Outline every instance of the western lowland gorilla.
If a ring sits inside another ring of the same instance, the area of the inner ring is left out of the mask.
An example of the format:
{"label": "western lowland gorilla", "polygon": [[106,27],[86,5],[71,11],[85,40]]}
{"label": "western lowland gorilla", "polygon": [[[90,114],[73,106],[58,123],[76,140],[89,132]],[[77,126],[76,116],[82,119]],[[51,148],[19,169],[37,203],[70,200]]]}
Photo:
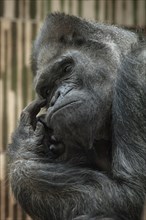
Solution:
{"label": "western lowland gorilla", "polygon": [[[86,21],[80,18],[59,13],[55,13],[47,17],[34,43],[32,54],[32,68],[35,75],[35,90],[39,97],[23,110],[20,119],[19,124],[12,137],[12,143],[8,146],[9,166],[9,171],[11,186],[15,196],[24,210],[34,219],[49,220],[108,220],[140,220],[146,193],[146,47],[144,43],[140,43],[136,34],[113,26]],[[44,108],[44,114],[40,113],[41,108]]]}

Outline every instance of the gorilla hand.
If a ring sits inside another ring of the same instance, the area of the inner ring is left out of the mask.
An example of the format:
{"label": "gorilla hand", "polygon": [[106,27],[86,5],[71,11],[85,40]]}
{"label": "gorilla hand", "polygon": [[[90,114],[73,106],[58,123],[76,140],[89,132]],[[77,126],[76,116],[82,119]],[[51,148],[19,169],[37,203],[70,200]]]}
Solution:
{"label": "gorilla hand", "polygon": [[13,135],[13,142],[15,146],[15,148],[14,149],[12,145],[9,149],[9,151],[14,151],[15,149],[15,159],[20,159],[22,156],[26,158],[24,159],[29,159],[42,160],[47,161],[52,158],[55,158],[56,154],[58,154],[58,153],[57,149],[55,153],[54,149],[57,144],[58,146],[58,142],[51,138],[51,133],[49,136],[49,131],[40,120],[41,116],[37,117],[36,116],[39,112],[42,107],[44,107],[46,101],[44,100],[35,100],[30,104],[22,111],[19,124],[14,134]]}

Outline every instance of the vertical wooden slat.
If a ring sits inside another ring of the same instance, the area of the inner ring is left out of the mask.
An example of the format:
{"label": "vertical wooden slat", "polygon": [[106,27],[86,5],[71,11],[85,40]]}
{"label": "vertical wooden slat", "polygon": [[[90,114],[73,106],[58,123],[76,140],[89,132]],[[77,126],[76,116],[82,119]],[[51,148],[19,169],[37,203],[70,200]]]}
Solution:
{"label": "vertical wooden slat", "polygon": [[38,20],[42,19],[41,18],[42,5],[40,0],[37,0],[36,5],[36,11],[37,9],[36,18]]}
{"label": "vertical wooden slat", "polygon": [[4,13],[4,0],[1,0],[0,3],[0,17],[2,17]]}
{"label": "vertical wooden slat", "polygon": [[133,1],[133,21],[136,26],[137,23],[137,12],[138,12],[137,8],[138,4],[138,0],[134,0],[136,1]]}
{"label": "vertical wooden slat", "polygon": [[99,0],[99,7],[100,9],[98,13],[98,20],[100,21],[104,21],[105,15],[105,7],[106,3],[105,0]]}
{"label": "vertical wooden slat", "polygon": [[129,25],[134,25],[133,9],[133,1],[129,0],[128,0],[124,2],[125,6],[125,11],[124,12],[123,21],[124,25],[131,26]]}
{"label": "vertical wooden slat", "polygon": [[1,182],[5,180],[5,152],[1,152],[0,155],[0,180]]}
{"label": "vertical wooden slat", "polygon": [[[10,24],[9,20],[7,20],[4,27],[5,29],[5,52],[6,50],[5,57],[5,67],[6,65],[5,72],[6,77],[5,80],[5,84],[4,101],[5,111],[4,109],[5,117],[5,122],[4,120],[5,126],[5,130],[7,134],[7,138],[4,144],[4,150],[5,150],[9,141],[10,132],[12,132],[12,130],[10,130],[11,127],[10,112],[11,114],[10,110],[11,106],[10,104],[11,100],[9,98],[9,94],[11,87],[11,43]],[[5,160],[4,167],[5,173],[3,183],[5,183],[4,189],[5,197],[4,201],[5,205],[5,218],[7,218],[9,213],[9,205],[8,207],[9,201],[8,202],[9,193],[9,189],[7,179],[7,168],[6,157]],[[8,125],[9,122],[9,127]]]}
{"label": "vertical wooden slat", "polygon": [[117,0],[116,3],[115,19],[115,22],[120,25],[124,24],[123,23],[123,10],[121,10],[123,7],[123,0]]}
{"label": "vertical wooden slat", "polygon": [[[2,84],[4,80],[4,78],[3,80],[5,69],[5,51],[6,53],[5,48],[5,36],[4,31],[5,33],[4,25],[5,27],[4,22],[5,21],[1,21],[0,24],[0,77],[2,80]],[[2,90],[2,87],[1,88]],[[3,90],[2,91],[3,93]]]}
{"label": "vertical wooden slat", "polygon": [[137,16],[136,14],[137,18],[137,24],[141,26],[145,26],[144,25],[146,26],[146,0],[141,0],[143,1],[138,1],[137,6]]}
{"label": "vertical wooden slat", "polygon": [[4,139],[3,132],[3,128],[4,130],[3,124],[3,120],[4,104],[3,106],[4,100],[3,101],[4,93],[4,79],[5,63],[5,58],[4,60],[5,52],[5,41],[4,30],[4,26],[3,22],[0,22],[0,60],[1,58],[0,67],[0,107],[1,105],[0,112],[0,219],[5,219],[5,204],[6,206],[5,199],[5,183],[4,185],[5,177],[5,155],[3,145],[4,142],[3,137]]}
{"label": "vertical wooden slat", "polygon": [[78,4],[77,0],[73,0],[75,1],[72,1],[72,14],[78,16],[78,7],[77,9]]}
{"label": "vertical wooden slat", "polygon": [[[36,17],[36,13],[37,15],[36,10],[36,0],[31,1],[29,0],[29,5],[30,10],[29,11],[30,17],[31,19],[35,19]],[[42,2],[43,2],[43,1],[42,0]],[[27,0],[27,1],[28,1],[28,0]]]}
{"label": "vertical wooden slat", "polygon": [[1,77],[0,82],[0,107],[1,105],[0,112],[0,153],[2,152],[3,136],[3,118],[2,120],[3,116],[3,85],[2,72],[4,75],[4,56],[3,58],[4,54],[4,37],[3,26],[3,22],[0,22],[0,79]]}
{"label": "vertical wooden slat", "polygon": [[115,23],[115,16],[116,4],[116,0],[112,0],[112,23]]}
{"label": "vertical wooden slat", "polygon": [[[111,1],[107,0],[106,1],[106,13],[105,14],[106,18],[106,22],[111,23],[113,22],[113,18],[112,20],[113,16],[112,18],[113,12],[112,1],[110,0]],[[119,0],[117,0],[117,1],[118,1]],[[116,9],[117,11],[117,8]]]}
{"label": "vertical wooden slat", "polygon": [[1,105],[0,110],[0,154],[2,151],[3,137],[3,125],[2,121],[4,120],[2,120],[3,116],[3,82],[1,78],[0,80],[0,107]]}
{"label": "vertical wooden slat", "polygon": [[12,46],[11,48],[12,42],[11,28],[11,24],[9,21],[8,34],[8,39],[7,46],[8,44],[7,55],[7,77],[8,75],[7,80],[7,92],[8,90],[6,101],[7,99],[7,110],[8,108],[7,116],[9,124],[8,129],[8,143],[10,140],[11,134],[14,129],[15,123],[14,121],[15,117],[15,113],[13,112],[15,112],[14,108],[15,110],[14,104],[15,106],[15,99],[14,94],[11,89],[12,75]]}
{"label": "vertical wooden slat", "polygon": [[30,12],[29,14],[30,10],[30,4],[28,0],[25,0],[25,9],[24,14],[26,15],[24,15],[26,19],[29,19],[30,17]]}
{"label": "vertical wooden slat", "polygon": [[27,103],[31,101],[32,99],[32,74],[30,68],[30,61],[31,47],[32,41],[31,43],[32,35],[32,27],[31,23],[26,23],[25,30],[25,64],[27,71],[27,86],[28,84],[27,93]]}
{"label": "vertical wooden slat", "polygon": [[22,94],[22,23],[23,22],[19,21],[17,23],[17,49],[16,47],[17,53],[17,60],[19,60],[19,62],[17,64],[17,79],[19,83],[17,83],[17,95],[16,99],[17,111],[17,118],[18,118],[22,110],[22,101],[23,103]]}
{"label": "vertical wooden slat", "polygon": [[21,209],[19,204],[17,202],[16,206],[17,204],[17,219],[20,220],[18,219],[22,220],[22,214],[23,216],[22,211],[22,209]]}
{"label": "vertical wooden slat", "polygon": [[95,17],[94,10],[94,0],[89,0],[91,1],[84,1],[83,4],[82,8],[83,6],[82,12],[82,16],[87,18],[88,19],[93,19]]}
{"label": "vertical wooden slat", "polygon": [[68,2],[69,6],[68,5],[69,9],[69,14],[72,14],[72,1],[67,1],[67,0],[65,1]]}
{"label": "vertical wooden slat", "polygon": [[95,19],[98,20],[99,16],[99,1],[95,0],[94,1],[94,9],[95,15]]}
{"label": "vertical wooden slat", "polygon": [[42,2],[42,6],[41,15],[41,19],[39,20],[43,20],[48,12],[47,7],[47,0],[43,1]]}
{"label": "vertical wooden slat", "polygon": [[[82,14],[83,2],[83,0],[78,0],[78,7],[77,5],[78,12],[78,16],[80,16],[81,18]],[[85,5],[85,0],[84,3]]]}
{"label": "vertical wooden slat", "polygon": [[18,18],[19,16],[19,2],[18,1],[20,0],[15,0],[15,16],[13,17]]}
{"label": "vertical wooden slat", "polygon": [[64,10],[62,10],[66,13],[69,13],[69,5],[70,1],[64,0]]}
{"label": "vertical wooden slat", "polygon": [[[13,90],[12,92],[12,59],[13,53],[11,45],[12,45],[12,27],[11,29],[12,22],[9,21],[8,32],[8,39],[7,43],[8,47],[7,52],[7,67],[8,65],[7,72],[8,76],[7,83],[7,91],[8,89],[7,100],[6,98],[7,102],[8,110],[8,116],[7,114],[9,124],[8,125],[8,143],[10,143],[10,140],[11,134],[14,130],[15,126],[15,95]],[[12,205],[10,197],[10,189],[8,183],[8,174],[6,172],[6,191],[6,195],[7,201],[6,199],[7,207],[7,214],[9,214],[7,217],[7,219],[9,219],[8,216],[13,216],[13,212]],[[7,172],[7,169],[6,170]]]}
{"label": "vertical wooden slat", "polygon": [[25,28],[27,23],[25,22],[23,22],[22,25],[22,85],[21,83],[22,87],[22,100],[23,100],[22,104],[22,108],[24,108],[27,104],[27,97],[28,93],[27,88],[28,84],[27,86],[27,70],[25,64],[25,55],[26,57],[25,51],[26,53],[25,48],[26,43],[25,38]]}
{"label": "vertical wooden slat", "polygon": [[7,21],[4,21],[2,26],[3,32],[4,37],[3,35],[4,51],[5,51],[3,55],[4,55],[4,73],[2,78],[3,80],[3,88],[2,86],[3,92],[3,99],[2,108],[3,114],[2,112],[3,116],[2,118],[3,130],[3,140],[2,147],[3,151],[4,151],[7,145],[8,134],[7,129],[7,104],[6,99],[8,90],[7,92],[7,64],[6,66],[7,60]]}
{"label": "vertical wooden slat", "polygon": [[4,15],[9,18],[13,18],[14,17],[15,9],[15,1],[13,1],[5,0],[4,3]]}
{"label": "vertical wooden slat", "polygon": [[20,1],[18,0],[17,4],[19,5],[19,9],[18,7],[19,13],[19,18],[23,18],[23,13],[24,15],[23,11],[24,13],[23,2],[24,1]]}
{"label": "vertical wooden slat", "polygon": [[1,105],[0,112],[0,153],[2,152],[3,136],[3,118],[2,120],[3,116],[3,94],[4,96],[3,91],[3,81],[2,77],[4,76],[2,76],[4,73],[4,51],[5,53],[4,46],[4,35],[3,26],[3,22],[0,21],[0,107]]}
{"label": "vertical wooden slat", "polygon": [[6,202],[5,187],[5,160],[6,162],[5,154],[1,154],[1,163],[2,167],[0,167],[4,169],[3,176],[1,176],[2,179],[0,181],[0,186],[1,196],[0,211],[0,219],[6,219],[6,211],[5,213],[6,209]]}
{"label": "vertical wooden slat", "polygon": [[9,220],[15,219],[14,218],[15,212],[14,214],[15,210],[14,207],[16,204],[16,202],[14,198],[10,189],[9,190]]}
{"label": "vertical wooden slat", "polygon": [[60,0],[54,0],[56,1],[52,1],[52,11],[60,11]]}
{"label": "vertical wooden slat", "polygon": [[146,202],[143,209],[142,218],[142,220],[146,220]]}
{"label": "vertical wooden slat", "polygon": [[60,0],[60,11],[62,11],[63,13],[64,9],[64,5],[65,1],[64,0]]}
{"label": "vertical wooden slat", "polygon": [[46,7],[48,11],[49,14],[52,10],[52,1],[54,0],[48,0],[50,1],[47,0],[46,3]]}
{"label": "vertical wooden slat", "polygon": [[[7,48],[6,44],[7,38],[6,27],[7,29],[7,22],[2,22],[1,25],[1,60],[2,58],[1,65],[1,69],[2,85],[1,90],[3,97],[1,100],[2,103],[1,108],[1,112],[2,134],[2,141],[0,149],[0,164],[1,170],[0,177],[0,188],[1,200],[2,200],[0,204],[0,217],[1,219],[5,219],[6,217],[6,190],[5,179],[6,179],[5,175],[6,167],[6,163],[5,152],[4,152],[7,142],[7,112],[5,111],[6,109],[6,100],[5,102],[7,92],[6,89],[6,82],[7,76],[6,71],[6,67],[7,53],[6,55]],[[4,134],[3,132],[4,130]]]}

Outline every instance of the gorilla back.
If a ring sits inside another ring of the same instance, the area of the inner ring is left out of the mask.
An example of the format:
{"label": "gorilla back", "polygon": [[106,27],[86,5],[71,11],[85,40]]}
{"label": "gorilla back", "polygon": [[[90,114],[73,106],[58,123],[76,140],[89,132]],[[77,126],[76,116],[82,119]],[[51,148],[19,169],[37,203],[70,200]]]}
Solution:
{"label": "gorilla back", "polygon": [[[19,124],[12,137],[12,143],[8,146],[10,180],[12,189],[16,198],[25,211],[34,219],[69,220],[109,219],[118,220],[137,220],[141,218],[146,190],[146,111],[146,46],[141,44],[135,34],[117,27],[89,22],[77,17],[56,13],[47,17],[42,28],[35,41],[32,53],[32,67],[35,77],[35,89],[39,97],[23,110]],[[43,106],[46,110],[45,114],[37,116]]]}

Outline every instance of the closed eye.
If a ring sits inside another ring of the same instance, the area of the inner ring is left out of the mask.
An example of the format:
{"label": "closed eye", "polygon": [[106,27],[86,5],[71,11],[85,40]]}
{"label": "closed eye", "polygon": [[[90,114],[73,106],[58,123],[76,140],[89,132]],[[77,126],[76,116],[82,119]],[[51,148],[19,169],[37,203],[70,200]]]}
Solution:
{"label": "closed eye", "polygon": [[65,64],[62,69],[63,69],[63,73],[70,73],[72,70],[72,66],[69,62],[68,64]]}
{"label": "closed eye", "polygon": [[55,70],[56,68],[55,72],[59,74],[59,77],[63,75],[71,72],[73,68],[74,64],[74,60],[70,57],[66,57],[61,60],[58,61],[54,64]]}
{"label": "closed eye", "polygon": [[[40,94],[43,98],[47,98],[49,97],[52,90],[56,89],[56,87],[58,87],[61,82],[63,77],[72,72],[72,70],[74,66],[74,59],[73,61],[72,57],[62,57],[62,58],[55,62],[52,66],[52,67],[49,72],[46,70],[47,71],[42,74],[42,82],[38,84],[36,89],[38,94]],[[45,78],[44,76],[45,74]]]}

